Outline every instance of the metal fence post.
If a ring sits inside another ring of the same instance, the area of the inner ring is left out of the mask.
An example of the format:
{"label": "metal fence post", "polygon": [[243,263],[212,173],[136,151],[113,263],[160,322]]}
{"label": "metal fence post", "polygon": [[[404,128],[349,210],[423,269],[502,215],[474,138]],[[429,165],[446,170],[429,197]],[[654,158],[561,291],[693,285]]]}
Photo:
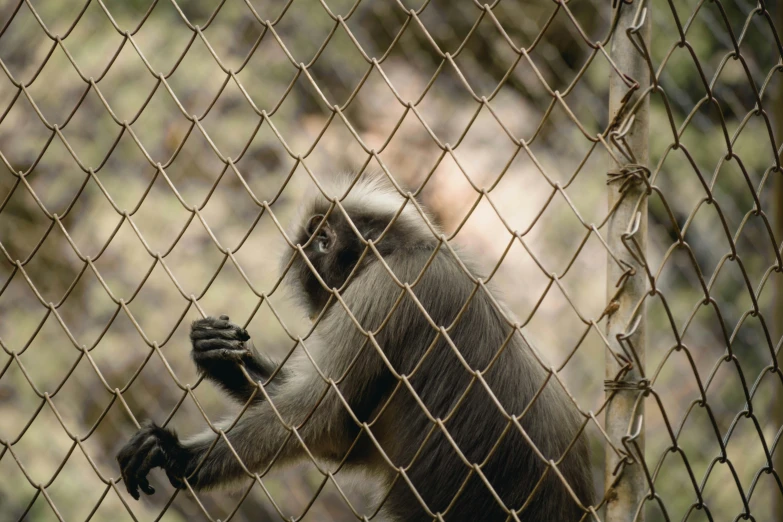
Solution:
{"label": "metal fence post", "polygon": [[[608,316],[606,330],[611,349],[618,354],[632,352],[626,372],[622,371],[616,359],[607,353],[606,360],[607,393],[613,394],[606,408],[606,431],[614,447],[623,448],[624,439],[634,434],[633,448],[644,455],[644,432],[642,390],[638,385],[644,378],[646,331],[643,300],[647,290],[645,270],[639,255],[632,255],[630,243],[634,244],[642,257],[646,254],[647,222],[646,183],[627,179],[624,183],[609,183],[608,202],[611,215],[608,223],[607,242],[612,252],[629,266],[621,266],[610,257],[608,264],[607,293],[613,312]],[[612,70],[610,81],[610,121],[614,122],[613,133],[621,133],[622,150],[614,147],[615,159],[626,162],[612,167],[623,173],[645,171],[648,165],[649,113],[649,93],[646,89],[651,80],[646,57],[631,41],[631,37],[642,41],[645,48],[649,49],[651,18],[646,0],[619,0],[614,2],[616,24],[609,51],[618,70]],[[642,502],[648,488],[643,466],[636,462],[623,464],[615,451],[607,451],[605,464],[607,500],[605,522],[644,521]],[[639,83],[629,99],[628,79]],[[634,238],[630,242],[629,231]]]}

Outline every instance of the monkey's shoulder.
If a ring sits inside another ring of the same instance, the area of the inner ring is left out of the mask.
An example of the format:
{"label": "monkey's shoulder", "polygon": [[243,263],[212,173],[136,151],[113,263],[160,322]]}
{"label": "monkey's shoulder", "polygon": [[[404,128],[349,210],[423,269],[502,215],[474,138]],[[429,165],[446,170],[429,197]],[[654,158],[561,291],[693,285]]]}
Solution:
{"label": "monkey's shoulder", "polygon": [[[405,315],[405,322],[412,326],[422,321],[435,322],[439,325],[449,325],[460,311],[471,317],[479,308],[488,313],[491,305],[485,292],[477,291],[479,272],[470,260],[464,260],[445,247],[435,248],[417,248],[399,249],[381,259],[372,260],[359,272],[358,276],[343,292],[342,299],[361,324],[372,327],[379,326],[388,316],[398,322]],[[490,313],[485,319],[495,314]]]}
{"label": "monkey's shoulder", "polygon": [[447,293],[451,291],[468,289],[474,287],[478,278],[483,278],[483,273],[469,256],[462,251],[427,244],[415,247],[397,249],[385,255],[380,259],[369,259],[363,271],[362,283],[372,280],[377,280],[384,284],[393,284],[402,289],[407,285],[415,290],[426,290]]}

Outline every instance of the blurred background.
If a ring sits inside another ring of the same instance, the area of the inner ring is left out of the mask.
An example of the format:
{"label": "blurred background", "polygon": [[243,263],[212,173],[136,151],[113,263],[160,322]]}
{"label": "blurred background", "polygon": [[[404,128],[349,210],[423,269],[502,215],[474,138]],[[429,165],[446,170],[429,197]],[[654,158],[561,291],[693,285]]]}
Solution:
{"label": "blurred background", "polygon": [[[278,513],[307,520],[354,520],[341,492],[309,465],[277,472],[247,490],[177,495],[158,471],[153,474],[157,494],[137,502],[107,482],[120,476],[113,456],[136,429],[133,419],[166,422],[185,435],[207,426],[200,409],[183,387],[199,381],[189,357],[188,326],[199,314],[226,315],[246,326],[259,349],[283,357],[309,324],[282,285],[279,259],[288,252],[279,228],[291,229],[302,194],[330,172],[384,168],[430,208],[449,236],[490,272],[498,292],[585,412],[594,412],[603,423],[605,342],[603,312],[607,305],[606,265],[607,173],[614,166],[598,136],[607,129],[610,63],[600,45],[612,35],[611,1],[500,0],[487,12],[473,2],[366,0],[159,0],[0,0],[0,493],[0,520],[205,520],[280,520]],[[654,392],[646,398],[647,466],[654,476],[656,498],[645,503],[646,520],[782,520],[783,488],[777,475],[765,471],[783,422],[783,373],[771,370],[783,329],[775,297],[780,280],[775,196],[780,132],[774,134],[773,102],[783,91],[780,30],[769,2],[653,0],[651,60],[659,82],[651,101],[649,235],[647,258],[657,293],[648,297],[647,373]],[[193,394],[210,419],[224,417],[228,402],[208,383],[198,383]],[[604,497],[604,436],[593,421],[588,426],[598,498]],[[345,493],[357,507],[365,501],[354,493]]]}

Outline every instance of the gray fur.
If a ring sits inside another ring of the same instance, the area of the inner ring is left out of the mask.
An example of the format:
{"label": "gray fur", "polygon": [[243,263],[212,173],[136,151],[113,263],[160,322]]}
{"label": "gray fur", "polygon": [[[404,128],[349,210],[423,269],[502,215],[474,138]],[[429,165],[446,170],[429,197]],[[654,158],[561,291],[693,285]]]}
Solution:
{"label": "gray fur", "polygon": [[[263,473],[267,468],[308,458],[300,437],[315,458],[374,475],[381,487],[373,496],[384,500],[380,513],[394,521],[432,520],[431,513],[441,513],[445,521],[490,521],[511,519],[495,498],[496,494],[507,509],[519,510],[518,519],[529,522],[576,521],[586,515],[540,455],[554,462],[583,507],[592,504],[593,489],[587,444],[580,432],[582,419],[566,393],[537,361],[530,348],[482,288],[478,288],[410,201],[400,214],[405,199],[378,177],[358,183],[337,206],[322,197],[315,197],[303,212],[303,226],[295,235],[310,263],[298,254],[290,274],[310,317],[328,307],[313,334],[283,367],[254,351],[245,331],[222,318],[195,321],[191,335],[194,360],[201,371],[239,401],[254,401],[247,411],[225,435],[241,459],[241,464],[221,437],[217,442],[211,432],[183,443],[170,431],[150,424],[141,429],[118,455],[127,488],[138,499],[137,486],[147,493],[146,475],[152,467],[163,467],[173,484],[182,488],[184,477],[195,490],[216,487],[247,477],[246,472]],[[270,396],[271,404],[238,370],[241,363]],[[313,215],[327,215],[316,231],[306,227]],[[330,185],[330,195],[341,197],[345,178]],[[382,263],[364,240],[378,240],[376,247]],[[471,465],[478,464],[494,495]],[[464,366],[481,373],[485,386]],[[472,263],[465,263],[474,277],[478,273]],[[399,472],[401,467],[418,496]],[[338,289],[343,304],[329,290]],[[524,414],[517,423],[509,419]]]}

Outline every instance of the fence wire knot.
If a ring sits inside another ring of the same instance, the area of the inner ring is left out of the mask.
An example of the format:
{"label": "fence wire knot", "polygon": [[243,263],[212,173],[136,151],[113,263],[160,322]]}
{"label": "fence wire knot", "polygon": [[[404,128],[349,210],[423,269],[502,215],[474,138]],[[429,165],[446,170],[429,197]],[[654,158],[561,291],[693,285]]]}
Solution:
{"label": "fence wire knot", "polygon": [[650,169],[644,165],[632,163],[624,166],[617,170],[607,172],[607,185],[615,183],[621,183],[619,190],[620,193],[625,193],[631,186],[638,186],[641,182],[649,187]]}
{"label": "fence wire knot", "polygon": [[637,381],[608,379],[604,381],[604,389],[606,392],[623,391],[633,390],[642,391],[646,393],[651,390],[650,380],[644,378]]}

